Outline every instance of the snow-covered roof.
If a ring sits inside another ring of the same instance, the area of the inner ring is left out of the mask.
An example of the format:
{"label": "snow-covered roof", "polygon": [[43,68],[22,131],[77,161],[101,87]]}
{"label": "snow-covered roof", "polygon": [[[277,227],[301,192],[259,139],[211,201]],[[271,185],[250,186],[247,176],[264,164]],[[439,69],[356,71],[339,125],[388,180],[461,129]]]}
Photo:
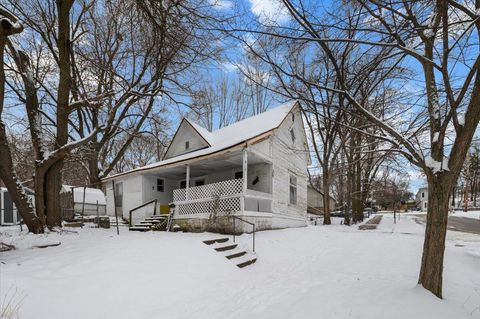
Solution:
{"label": "snow-covered roof", "polygon": [[[98,200],[98,205],[106,205],[106,201],[104,193],[99,189],[86,187],[85,190],[85,204],[96,204]],[[62,188],[61,193],[69,192],[73,189],[74,203],[82,203],[84,194],[84,187],[76,187],[68,185],[63,185]]]}
{"label": "snow-covered roof", "polygon": [[285,118],[297,103],[294,99],[277,107],[227,126],[215,131],[211,132],[190,120],[187,120],[210,145],[210,147],[205,148],[170,158],[148,165],[134,169],[133,170],[107,177],[104,180],[131,173],[138,171],[142,171],[160,167],[220,151],[230,148],[259,136],[263,134],[278,128]]}

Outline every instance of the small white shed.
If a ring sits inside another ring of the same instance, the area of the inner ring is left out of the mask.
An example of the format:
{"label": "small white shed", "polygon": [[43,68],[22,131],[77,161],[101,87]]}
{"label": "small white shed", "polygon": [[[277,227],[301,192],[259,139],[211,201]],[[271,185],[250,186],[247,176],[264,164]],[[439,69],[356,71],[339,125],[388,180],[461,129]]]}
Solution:
{"label": "small white shed", "polygon": [[[13,225],[17,225],[21,223],[21,218],[14,204],[10,194],[6,187],[0,187],[0,225],[4,226]],[[34,197],[33,193],[30,189],[26,189],[27,196],[29,197],[33,206],[34,202]]]}
{"label": "small white shed", "polygon": [[62,204],[62,208],[64,212],[64,216],[74,213],[84,213],[84,215],[106,215],[106,200],[104,194],[101,189],[78,186],[63,185],[61,190]]}

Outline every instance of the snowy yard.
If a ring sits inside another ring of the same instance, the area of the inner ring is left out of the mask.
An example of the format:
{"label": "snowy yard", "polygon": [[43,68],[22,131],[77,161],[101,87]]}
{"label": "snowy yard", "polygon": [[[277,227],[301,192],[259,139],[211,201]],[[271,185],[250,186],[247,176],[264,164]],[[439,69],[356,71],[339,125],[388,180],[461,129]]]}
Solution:
{"label": "snowy yard", "polygon": [[[220,236],[215,234],[169,233],[162,232],[136,233],[122,229],[119,237],[114,230],[83,229],[77,234],[50,234],[42,237],[16,234],[17,230],[2,228],[2,240],[18,247],[17,251],[1,253],[0,280],[2,301],[15,290],[25,296],[20,309],[20,318],[363,318],[480,318],[480,236],[448,232],[444,278],[444,300],[440,300],[416,285],[420,261],[424,227],[416,223],[411,216],[402,216],[398,224],[393,225],[393,216],[387,214],[376,231],[360,231],[356,228],[337,225],[326,227],[322,226],[261,232],[257,234],[258,262],[242,270],[201,241]],[[51,243],[62,241],[61,246],[42,249],[29,247],[39,243]],[[251,234],[241,238],[245,245],[250,245]]]}

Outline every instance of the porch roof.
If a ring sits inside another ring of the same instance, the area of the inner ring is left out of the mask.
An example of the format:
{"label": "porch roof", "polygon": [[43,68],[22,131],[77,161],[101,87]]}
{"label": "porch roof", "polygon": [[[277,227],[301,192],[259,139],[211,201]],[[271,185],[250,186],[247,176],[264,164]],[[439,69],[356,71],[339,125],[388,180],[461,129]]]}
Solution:
{"label": "porch roof", "polygon": [[[222,170],[237,169],[242,170],[242,161],[243,157],[242,152],[243,148],[240,147],[227,152],[206,157],[190,163],[190,177],[193,178],[208,175]],[[185,179],[186,173],[185,162],[181,162],[150,169],[151,170],[140,172],[143,174],[153,174],[159,177],[182,180]],[[267,161],[258,155],[254,153],[249,152],[248,157],[248,164],[253,165],[261,163],[266,163]]]}
{"label": "porch roof", "polygon": [[257,115],[232,124],[216,131],[207,133],[205,129],[198,132],[201,134],[206,134],[205,139],[212,145],[209,147],[181,155],[164,160],[145,166],[104,178],[102,181],[106,181],[134,173],[150,171],[154,172],[163,167],[179,166],[194,161],[204,160],[208,157],[214,155],[222,155],[228,152],[236,150],[245,146],[247,142],[254,140],[279,127],[285,118],[297,104],[297,101],[290,101],[278,107]]}

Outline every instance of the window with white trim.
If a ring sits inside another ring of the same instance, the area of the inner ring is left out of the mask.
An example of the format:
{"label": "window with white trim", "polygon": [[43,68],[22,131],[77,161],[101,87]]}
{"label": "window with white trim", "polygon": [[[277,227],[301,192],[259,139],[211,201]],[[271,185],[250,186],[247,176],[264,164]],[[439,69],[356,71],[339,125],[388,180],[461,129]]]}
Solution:
{"label": "window with white trim", "polygon": [[185,149],[188,150],[189,148],[189,141],[186,141],[185,144]]}
{"label": "window with white trim", "polygon": [[290,130],[290,134],[292,142],[295,143],[296,139],[294,128],[291,128]]}
{"label": "window with white trim", "polygon": [[289,178],[289,203],[293,205],[296,205],[297,203],[297,177],[293,175],[290,175]]}
{"label": "window with white trim", "polygon": [[157,191],[160,192],[164,192],[164,180],[162,179],[157,179]]}

